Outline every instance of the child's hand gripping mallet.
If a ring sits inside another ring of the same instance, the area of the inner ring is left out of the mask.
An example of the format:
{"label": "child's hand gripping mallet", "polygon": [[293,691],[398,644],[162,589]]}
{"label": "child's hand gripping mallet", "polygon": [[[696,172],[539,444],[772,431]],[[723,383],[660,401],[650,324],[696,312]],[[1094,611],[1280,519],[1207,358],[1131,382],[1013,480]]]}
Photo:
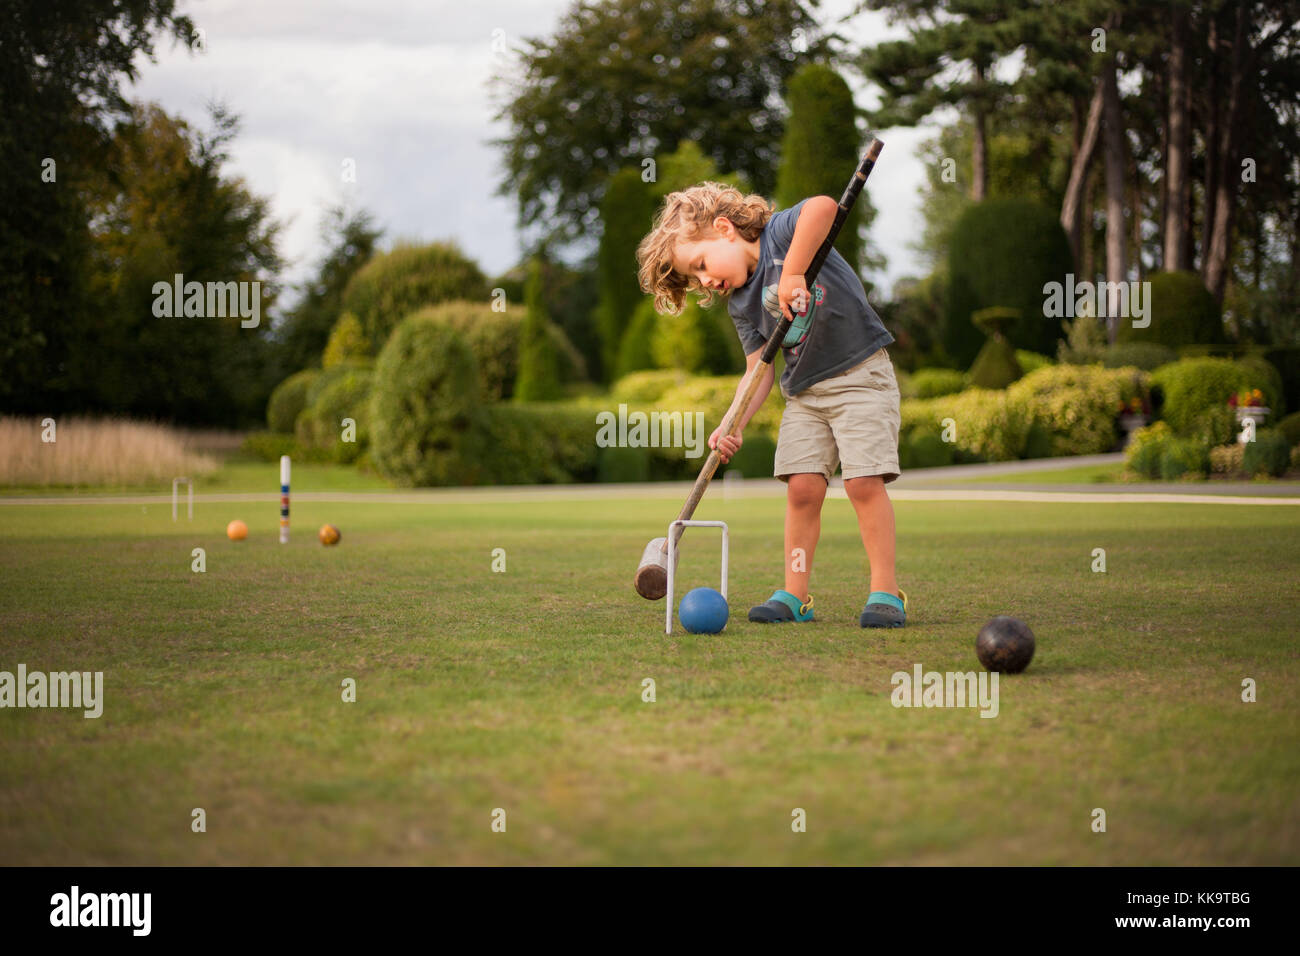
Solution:
{"label": "child's hand gripping mallet", "polygon": [[[873,139],[839,202],[835,217],[827,235],[804,273],[805,286],[811,288],[841,228],[857,199],[883,147],[881,140]],[[759,384],[773,364],[775,356],[792,324],[792,319],[783,315],[768,340],[759,361],[747,381],[739,404],[722,422],[722,435],[731,436],[738,430],[738,423],[743,420]],[[665,597],[667,586],[668,538],[654,538],[645,548],[634,578],[635,590],[643,597],[652,601]],[[720,452],[714,447],[705,463],[679,515],[679,520],[688,520],[692,517],[720,462]]]}

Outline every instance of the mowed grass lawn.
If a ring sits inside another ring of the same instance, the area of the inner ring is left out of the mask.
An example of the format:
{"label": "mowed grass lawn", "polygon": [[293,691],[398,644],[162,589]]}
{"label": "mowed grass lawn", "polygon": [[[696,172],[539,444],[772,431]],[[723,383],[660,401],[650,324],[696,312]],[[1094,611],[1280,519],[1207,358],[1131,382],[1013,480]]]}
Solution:
{"label": "mowed grass lawn", "polygon": [[[15,505],[0,510],[0,670],[103,670],[106,702],[100,720],[61,710],[0,710],[0,859],[9,864],[1292,864],[1300,862],[1299,506],[896,502],[901,585],[910,593],[910,625],[902,631],[862,631],[855,622],[867,593],[859,534],[847,500],[828,500],[814,578],[816,623],[767,627],[746,622],[746,609],[780,585],[783,501],[751,498],[727,501],[715,487],[696,516],[730,522],[732,619],[722,636],[663,635],[663,605],[637,598],[630,581],[644,545],[675,516],[679,501],[611,498],[494,504],[297,503],[291,545],[277,544],[275,504],[198,504],[194,522],[171,523],[169,502],[152,505]],[[986,720],[974,709],[897,709],[889,702],[894,671],[979,669],[972,648],[980,624],[998,612],[1023,617],[1039,637],[1030,671],[1000,680],[1000,715]],[[718,533],[689,531],[680,587],[717,585]],[[328,520],[343,529],[339,547],[321,548],[314,530]],[[222,532],[232,517],[249,522],[250,540],[232,544]],[[1241,702],[1243,678],[1258,682],[1258,703]],[[192,548],[206,548],[206,573],[191,572]],[[793,808],[807,811],[807,833],[791,832]],[[1093,548],[1106,549],[1107,573],[1092,572]],[[356,703],[340,700],[344,678],[357,680]],[[207,832],[191,832],[193,808],[206,811]],[[1092,832],[1093,808],[1106,810],[1106,833]],[[493,809],[506,810],[506,832],[491,832]],[[494,548],[505,549],[506,572],[492,572]],[[656,681],[657,701],[641,701],[646,678]]]}

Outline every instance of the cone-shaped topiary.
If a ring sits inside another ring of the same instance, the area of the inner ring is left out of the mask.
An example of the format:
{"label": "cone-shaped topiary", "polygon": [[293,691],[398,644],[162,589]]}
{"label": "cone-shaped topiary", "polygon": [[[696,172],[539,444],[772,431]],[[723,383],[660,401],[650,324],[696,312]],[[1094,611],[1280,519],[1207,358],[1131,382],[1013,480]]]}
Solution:
{"label": "cone-shaped topiary", "polygon": [[975,312],[972,316],[973,323],[987,333],[988,339],[969,370],[971,384],[976,387],[990,389],[1002,389],[1019,379],[1023,374],[1013,347],[1006,338],[1006,330],[1013,328],[1020,319],[1020,312],[1016,308],[992,307]]}
{"label": "cone-shaped topiary", "polygon": [[653,298],[645,297],[636,310],[631,323],[625,331],[621,342],[615,367],[615,377],[620,378],[632,372],[656,367],[652,348],[652,344],[660,316],[654,309]]}
{"label": "cone-shaped topiary", "polygon": [[528,280],[525,285],[525,317],[520,337],[519,358],[519,370],[514,389],[514,400],[522,402],[555,400],[563,396],[559,373],[559,358],[542,294],[542,274],[540,263],[535,260],[530,265]]}
{"label": "cone-shaped topiary", "polygon": [[948,308],[940,338],[946,352],[962,364],[973,361],[983,342],[970,317],[975,311],[988,307],[1001,306],[1020,309],[1020,320],[1006,335],[1014,346],[1051,355],[1056,353],[1060,319],[1045,316],[1045,286],[1050,282],[1064,283],[1074,267],[1068,240],[1054,211],[1031,202],[1007,199],[982,201],[964,210],[954,227],[949,248]]}

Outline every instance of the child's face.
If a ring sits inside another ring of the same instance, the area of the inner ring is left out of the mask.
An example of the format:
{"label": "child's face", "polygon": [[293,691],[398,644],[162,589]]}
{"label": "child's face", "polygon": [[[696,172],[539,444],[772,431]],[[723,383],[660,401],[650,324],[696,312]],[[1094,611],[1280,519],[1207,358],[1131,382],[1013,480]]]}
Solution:
{"label": "child's face", "polygon": [[713,223],[714,237],[678,243],[674,251],[674,268],[700,287],[726,293],[746,283],[758,258],[749,247],[758,246],[743,239],[729,220],[719,216]]}

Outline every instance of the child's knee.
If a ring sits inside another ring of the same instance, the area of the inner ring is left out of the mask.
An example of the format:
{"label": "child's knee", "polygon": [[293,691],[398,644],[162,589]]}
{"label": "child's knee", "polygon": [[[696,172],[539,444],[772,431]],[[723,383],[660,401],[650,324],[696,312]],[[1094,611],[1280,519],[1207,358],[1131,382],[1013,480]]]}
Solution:
{"label": "child's knee", "polygon": [[787,499],[790,506],[797,508],[818,507],[824,499],[827,486],[825,480],[822,475],[815,473],[802,473],[789,476],[787,487]]}
{"label": "child's knee", "polygon": [[874,475],[846,479],[844,483],[845,494],[851,499],[864,501],[885,494],[885,484],[882,476]]}

